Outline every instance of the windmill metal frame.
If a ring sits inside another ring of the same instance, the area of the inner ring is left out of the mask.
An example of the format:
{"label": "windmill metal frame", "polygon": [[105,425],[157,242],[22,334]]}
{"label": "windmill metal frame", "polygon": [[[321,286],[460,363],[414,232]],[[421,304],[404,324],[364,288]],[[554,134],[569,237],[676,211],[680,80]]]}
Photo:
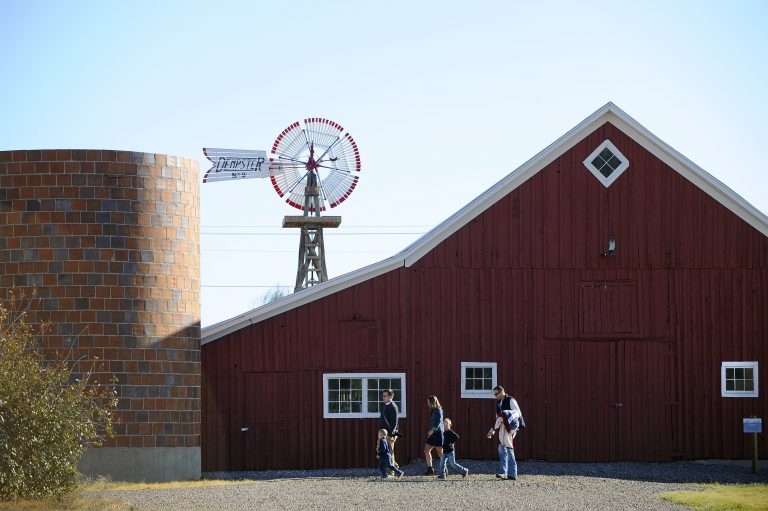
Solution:
{"label": "windmill metal frame", "polygon": [[[294,292],[328,280],[324,242],[324,228],[337,228],[341,222],[341,216],[321,216],[327,202],[331,208],[336,207],[348,197],[356,186],[360,169],[360,155],[354,139],[337,123],[323,118],[310,118],[304,120],[303,128],[298,122],[293,123],[280,134],[273,145],[269,171],[273,186],[277,192],[288,204],[304,211],[302,216],[284,216],[283,228],[301,228],[296,280]],[[320,176],[321,168],[327,175],[323,180]]]}

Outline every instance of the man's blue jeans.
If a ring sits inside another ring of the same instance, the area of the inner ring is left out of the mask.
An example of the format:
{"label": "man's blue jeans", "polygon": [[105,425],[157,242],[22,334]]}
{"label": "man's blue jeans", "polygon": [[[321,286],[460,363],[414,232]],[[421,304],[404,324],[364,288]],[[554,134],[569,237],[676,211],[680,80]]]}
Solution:
{"label": "man's blue jeans", "polygon": [[517,479],[517,466],[513,448],[506,447],[500,443],[498,449],[500,462],[499,469],[499,473],[506,475],[510,478]]}

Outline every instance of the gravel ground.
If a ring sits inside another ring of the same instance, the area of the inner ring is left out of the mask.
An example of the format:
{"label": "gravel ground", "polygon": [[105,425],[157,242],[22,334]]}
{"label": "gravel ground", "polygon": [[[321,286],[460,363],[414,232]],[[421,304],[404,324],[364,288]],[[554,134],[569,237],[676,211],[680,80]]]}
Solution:
{"label": "gravel ground", "polygon": [[142,511],[324,509],[448,509],[497,510],[501,509],[530,510],[682,510],[687,508],[666,502],[654,496],[661,492],[692,488],[691,483],[768,483],[765,469],[753,476],[749,465],[706,464],[701,462],[570,464],[524,461],[519,463],[518,481],[499,481],[493,476],[498,463],[486,461],[458,460],[471,470],[467,478],[452,474],[444,481],[422,475],[424,463],[404,466],[406,475],[400,479],[380,480],[375,469],[355,469],[205,473],[207,479],[243,479],[243,484],[180,489],[103,492],[97,496],[130,502]]}

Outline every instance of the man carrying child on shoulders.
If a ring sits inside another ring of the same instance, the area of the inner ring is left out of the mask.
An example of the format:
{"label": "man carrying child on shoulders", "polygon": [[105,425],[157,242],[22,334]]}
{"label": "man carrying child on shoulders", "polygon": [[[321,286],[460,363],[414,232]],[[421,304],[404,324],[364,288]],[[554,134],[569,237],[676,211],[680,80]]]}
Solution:
{"label": "man carrying child on shoulders", "polygon": [[495,424],[487,433],[487,438],[492,438],[496,430],[499,430],[499,439],[500,443],[498,448],[500,464],[499,472],[496,477],[503,480],[517,480],[517,465],[515,457],[513,441],[519,428],[525,427],[522,417],[522,413],[516,400],[511,396],[507,395],[503,387],[498,386],[493,389],[494,394],[497,399],[496,412],[497,418]]}

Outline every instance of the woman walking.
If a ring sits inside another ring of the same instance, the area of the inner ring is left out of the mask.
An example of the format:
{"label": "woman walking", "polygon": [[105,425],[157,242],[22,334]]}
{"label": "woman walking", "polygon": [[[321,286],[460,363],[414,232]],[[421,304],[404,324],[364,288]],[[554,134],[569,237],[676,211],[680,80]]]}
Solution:
{"label": "woman walking", "polygon": [[436,448],[437,457],[442,457],[442,447],[444,439],[443,410],[437,397],[431,394],[427,399],[427,404],[431,411],[430,424],[424,448],[424,455],[427,468],[425,475],[434,475],[435,471],[433,467],[431,450]]}

